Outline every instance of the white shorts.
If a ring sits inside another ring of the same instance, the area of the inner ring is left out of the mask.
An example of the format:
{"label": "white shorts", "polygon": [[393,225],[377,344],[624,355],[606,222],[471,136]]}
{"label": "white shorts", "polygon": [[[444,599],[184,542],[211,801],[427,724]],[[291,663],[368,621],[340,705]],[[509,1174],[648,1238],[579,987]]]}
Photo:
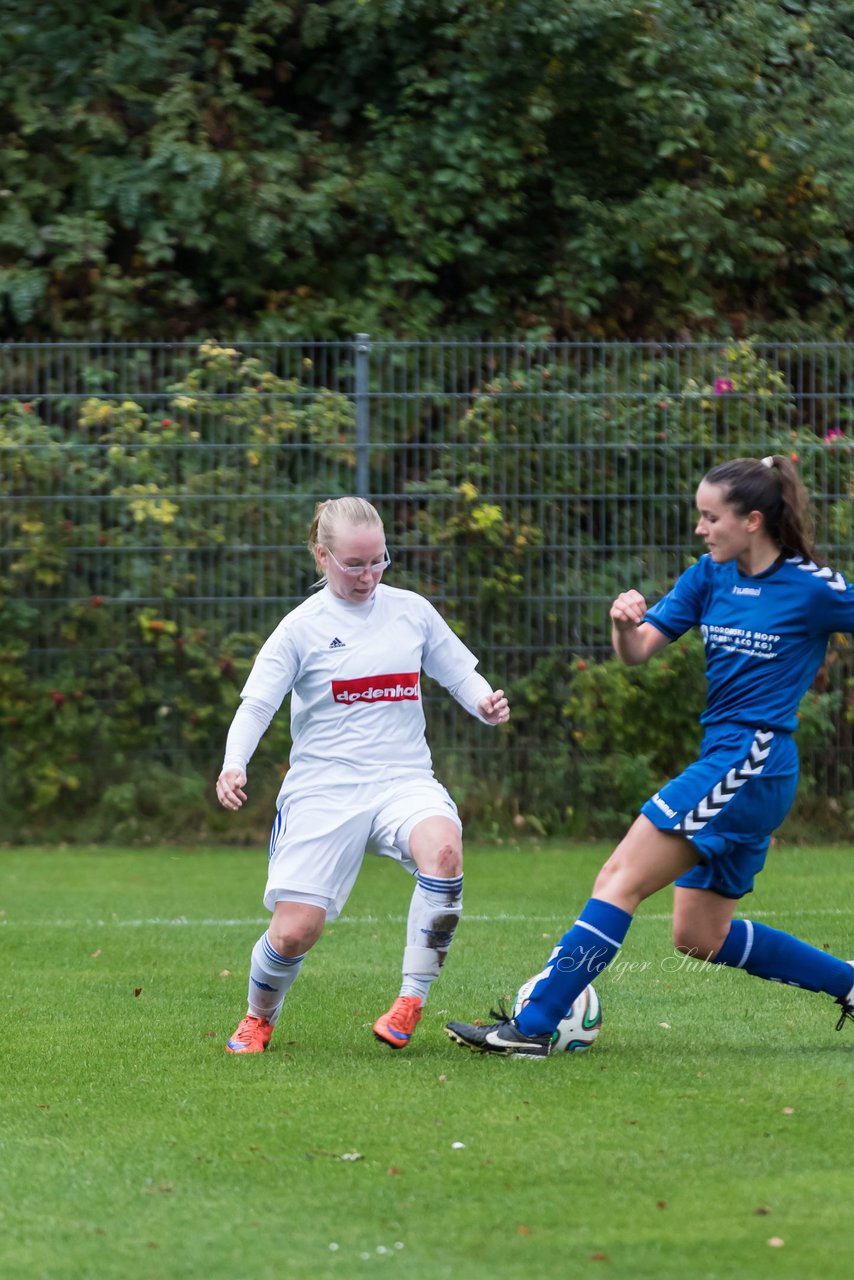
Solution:
{"label": "white shorts", "polygon": [[326,908],[328,922],[337,918],[351,892],[366,852],[394,859],[413,875],[417,869],[409,851],[409,835],[417,823],[430,816],[448,817],[462,831],[457,809],[448,792],[435,778],[401,779],[383,788],[367,783],[286,796],[273,824],[270,842],[270,857],[263,905],[272,912],[278,900],[303,901]]}

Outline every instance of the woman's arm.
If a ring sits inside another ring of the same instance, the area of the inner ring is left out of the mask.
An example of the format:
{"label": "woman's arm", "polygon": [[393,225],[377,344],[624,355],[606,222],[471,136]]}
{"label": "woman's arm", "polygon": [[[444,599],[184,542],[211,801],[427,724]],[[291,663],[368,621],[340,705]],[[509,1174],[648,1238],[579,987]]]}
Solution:
{"label": "woman's arm", "polygon": [[455,686],[447,686],[452,696],[472,715],[493,726],[506,723],[509,718],[509,710],[508,701],[503,690],[493,691],[487,680],[474,670]]}
{"label": "woman's arm", "polygon": [[216,783],[217,798],[223,807],[234,810],[239,809],[247,798],[244,789],[246,785],[248,764],[261,738],[276,712],[276,708],[256,698],[246,696],[237,709],[228,734],[222,771]]}

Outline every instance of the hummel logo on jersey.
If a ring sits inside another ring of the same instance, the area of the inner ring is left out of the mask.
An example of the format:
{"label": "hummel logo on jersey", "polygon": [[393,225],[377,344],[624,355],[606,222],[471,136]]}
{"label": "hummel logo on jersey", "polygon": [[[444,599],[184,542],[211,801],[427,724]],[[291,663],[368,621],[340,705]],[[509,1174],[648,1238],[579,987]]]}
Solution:
{"label": "hummel logo on jersey", "polygon": [[333,697],[336,702],[348,704],[383,701],[419,700],[419,676],[417,672],[411,673],[399,673],[352,679],[332,680]]}
{"label": "hummel logo on jersey", "polygon": [[663,800],[657,791],[651,800],[665,813],[667,817],[672,818],[676,817],[676,811],[674,810]]}
{"label": "hummel logo on jersey", "polygon": [[344,642],[339,639],[340,638],[335,637],[331,642],[329,646],[330,649],[336,649],[346,647]]}

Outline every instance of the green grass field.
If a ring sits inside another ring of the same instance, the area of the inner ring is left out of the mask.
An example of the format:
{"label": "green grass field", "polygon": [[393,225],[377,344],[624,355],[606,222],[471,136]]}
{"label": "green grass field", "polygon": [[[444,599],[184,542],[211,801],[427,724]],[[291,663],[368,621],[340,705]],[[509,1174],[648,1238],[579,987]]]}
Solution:
{"label": "green grass field", "polygon": [[[266,919],[260,905],[265,854],[231,850],[4,850],[0,855],[3,1037],[0,1145],[0,1276],[7,1280],[319,1277],[618,1277],[622,1280],[847,1279],[851,1273],[853,1025],[836,1034],[833,1000],[676,959],[669,942],[669,893],[643,905],[616,965],[596,983],[604,1006],[603,1031],[591,1052],[537,1061],[477,1057],[452,1044],[441,1030],[447,1018],[474,1019],[536,971],[587,896],[603,847],[467,850],[466,911],[451,957],[409,1050],[398,1055],[375,1042],[370,1025],[396,993],[410,881],[385,860],[368,860],[348,908],[308,957],[268,1053],[243,1059],[222,1051],[244,1008],[248,954]],[[747,912],[845,956],[854,956],[854,862],[849,849],[774,850]]]}

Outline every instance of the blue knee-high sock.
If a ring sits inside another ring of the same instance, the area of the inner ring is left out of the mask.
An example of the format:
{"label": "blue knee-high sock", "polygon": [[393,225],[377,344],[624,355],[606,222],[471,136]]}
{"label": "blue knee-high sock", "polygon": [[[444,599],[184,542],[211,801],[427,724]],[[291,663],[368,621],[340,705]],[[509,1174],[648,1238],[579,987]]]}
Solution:
{"label": "blue knee-high sock", "polygon": [[579,994],[607,967],[619,950],[633,918],[631,914],[614,905],[592,897],[581,912],[576,922],[554,950],[545,969],[528,1002],[516,1019],[516,1024],[522,1033],[529,1036],[545,1034],[554,1031]]}
{"label": "blue knee-high sock", "polygon": [[742,969],[754,976],[839,997],[848,995],[852,988],[852,968],[848,963],[786,933],[748,920],[739,919],[732,922],[729,933],[713,962]]}

